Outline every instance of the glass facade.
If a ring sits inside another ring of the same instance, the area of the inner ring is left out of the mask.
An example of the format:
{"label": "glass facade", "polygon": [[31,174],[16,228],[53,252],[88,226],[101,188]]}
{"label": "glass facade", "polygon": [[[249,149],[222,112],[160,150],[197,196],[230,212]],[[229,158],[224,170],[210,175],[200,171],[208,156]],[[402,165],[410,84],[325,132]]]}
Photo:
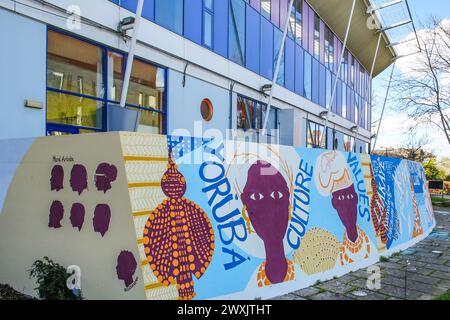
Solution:
{"label": "glass facade", "polygon": [[204,8],[203,13],[203,44],[208,47],[212,49],[213,41],[212,37],[213,35],[213,14],[214,10],[213,1],[215,0],[203,0],[203,4]]}
{"label": "glass facade", "polygon": [[245,65],[245,23],[246,19],[245,10],[245,2],[241,0],[230,0],[229,21],[229,57],[232,61],[237,63],[241,65]]}
{"label": "glass facade", "polygon": [[[121,53],[73,37],[53,30],[48,30],[47,66],[47,125],[49,134],[62,133],[77,133],[95,131],[106,131],[108,108],[108,104],[117,104],[120,99],[125,66],[125,56]],[[141,117],[138,131],[157,133],[163,133],[163,122],[165,118],[164,102],[165,92],[165,70],[140,60],[134,60],[127,100],[127,108],[137,109],[141,111]]]}
{"label": "glass facade", "polygon": [[[340,82],[337,88],[335,104],[332,111],[370,130],[371,109],[370,75],[338,38],[305,0],[294,0],[293,9],[289,17],[287,13],[289,0],[196,0],[196,5],[188,6],[186,0],[157,0],[147,2],[144,6],[154,6],[150,11],[154,12],[154,17],[145,17],[171,30],[183,35],[189,39],[262,76],[269,80],[273,78],[274,67],[278,53],[284,18],[289,18],[288,31],[288,43],[285,47],[279,76],[277,80],[278,84],[324,107],[329,107],[333,81],[336,77],[338,63],[342,50],[344,50],[344,58],[339,77]],[[356,116],[356,106],[360,106],[360,120]],[[125,6],[125,1],[111,0],[120,5]],[[196,16],[201,23],[194,22]],[[298,62],[305,62],[300,67]]]}
{"label": "glass facade", "polygon": [[179,34],[183,34],[183,0],[155,0],[155,21],[162,26],[170,30]]}

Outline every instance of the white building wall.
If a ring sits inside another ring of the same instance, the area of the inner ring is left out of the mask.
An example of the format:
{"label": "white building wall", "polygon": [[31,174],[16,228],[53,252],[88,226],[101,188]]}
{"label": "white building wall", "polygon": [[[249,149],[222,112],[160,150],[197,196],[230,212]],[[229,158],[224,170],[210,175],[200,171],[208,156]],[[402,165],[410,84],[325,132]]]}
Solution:
{"label": "white building wall", "polygon": [[[0,8],[0,125],[0,139],[7,138],[19,138],[45,136],[46,116],[45,104],[46,100],[46,25],[15,14]],[[25,100],[30,100],[42,104],[43,109],[25,108]]]}

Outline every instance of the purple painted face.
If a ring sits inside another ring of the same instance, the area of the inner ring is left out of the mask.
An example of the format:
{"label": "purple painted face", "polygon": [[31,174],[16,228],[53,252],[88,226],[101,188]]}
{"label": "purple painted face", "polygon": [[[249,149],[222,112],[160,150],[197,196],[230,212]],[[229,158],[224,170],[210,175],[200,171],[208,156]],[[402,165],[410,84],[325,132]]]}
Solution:
{"label": "purple painted face", "polygon": [[86,168],[82,165],[78,164],[74,165],[71,171],[71,175],[70,182],[71,187],[74,192],[78,192],[79,196],[85,189],[86,191],[88,186],[87,177],[87,172]]}
{"label": "purple painted face", "polygon": [[79,203],[74,203],[72,206],[70,219],[71,223],[74,228],[78,228],[80,232],[84,223],[85,213],[85,209],[83,205]]}
{"label": "purple painted face", "polygon": [[57,191],[57,192],[63,189],[64,171],[63,167],[60,165],[55,165],[52,170],[51,175],[50,183],[51,187],[51,191]]}
{"label": "purple painted face", "polygon": [[354,188],[353,184],[347,188],[343,189],[333,192],[332,197],[332,204],[338,213],[339,216],[347,231],[349,237],[352,241],[356,240],[357,236],[356,230],[357,220],[357,210],[358,198]]}
{"label": "purple painted face", "polygon": [[269,163],[262,161],[258,161],[250,167],[248,174],[247,182],[241,196],[243,204],[246,206],[249,218],[256,232],[264,242],[278,242],[284,238],[287,229],[289,217],[289,190],[286,182],[282,175]]}
{"label": "purple painted face", "polygon": [[62,228],[61,221],[63,218],[64,213],[64,209],[63,204],[59,201],[54,201],[51,206],[50,208],[49,223],[49,228]]}
{"label": "purple painted face", "polygon": [[133,276],[135,272],[137,267],[137,263],[135,258],[133,254],[131,252],[127,251],[121,251],[121,252],[118,257],[117,260],[116,272],[119,280],[123,280],[125,284],[125,287],[129,287],[133,282]]}
{"label": "purple painted face", "polygon": [[116,180],[117,176],[117,170],[116,166],[105,163],[101,163],[97,168],[95,175],[95,181],[96,187],[98,191],[102,191],[105,193],[109,190],[111,189],[111,184]]}
{"label": "purple painted face", "polygon": [[99,232],[102,236],[103,237],[109,229],[109,225],[111,217],[111,212],[109,206],[105,204],[99,204],[95,209],[94,213],[93,222],[94,230],[95,232]]}

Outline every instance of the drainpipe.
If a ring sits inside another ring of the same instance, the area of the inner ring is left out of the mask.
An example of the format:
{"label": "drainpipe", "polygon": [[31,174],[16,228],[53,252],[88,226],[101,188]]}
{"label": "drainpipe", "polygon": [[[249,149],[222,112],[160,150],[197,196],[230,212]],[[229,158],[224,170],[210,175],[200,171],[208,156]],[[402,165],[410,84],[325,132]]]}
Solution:
{"label": "drainpipe", "polygon": [[319,141],[322,141],[324,133],[326,135],[328,129],[329,117],[331,110],[333,100],[336,93],[337,84],[340,74],[342,63],[344,56],[345,50],[347,46],[348,37],[350,30],[352,20],[356,3],[356,0],[353,0],[352,8],[350,14],[348,22],[346,31],[342,50],[339,62],[336,79],[335,79],[332,92],[328,106],[329,106],[329,109],[327,113],[325,125],[324,130]]}
{"label": "drainpipe", "polygon": [[129,85],[136,48],[137,37],[139,30],[143,8],[144,0],[138,0],[137,8],[136,12],[134,25],[132,38],[131,40],[130,49],[127,60],[125,74],[122,89],[121,99],[120,102],[120,106],[124,108],[125,107],[128,93]]}
{"label": "drainpipe", "polygon": [[270,94],[265,117],[262,129],[263,134],[265,132],[270,114],[270,112],[273,96],[274,87],[276,83],[277,77],[278,79],[279,70],[281,62],[281,58],[283,55],[283,53],[285,45],[285,41],[287,36],[287,32],[293,6],[293,0],[290,0],[290,1],[287,18],[286,21],[284,28],[283,36],[277,59],[276,64],[274,75],[271,86]]}

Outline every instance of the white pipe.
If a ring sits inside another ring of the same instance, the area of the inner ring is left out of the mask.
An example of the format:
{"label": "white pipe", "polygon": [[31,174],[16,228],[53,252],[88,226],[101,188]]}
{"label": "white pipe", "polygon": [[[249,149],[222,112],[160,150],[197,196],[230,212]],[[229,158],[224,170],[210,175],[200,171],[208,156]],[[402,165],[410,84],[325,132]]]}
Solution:
{"label": "white pipe", "polygon": [[328,106],[329,106],[329,110],[328,110],[326,119],[324,131],[321,137],[320,141],[324,140],[323,139],[323,135],[324,133],[327,138],[326,133],[328,128],[329,118],[330,112],[331,114],[332,104],[336,92],[337,84],[338,80],[340,76],[340,72],[345,51],[347,46],[347,42],[351,25],[352,20],[356,3],[356,0],[353,0],[352,8],[348,22],[343,45],[341,54],[339,62],[337,74],[336,78],[334,82],[332,93]]}
{"label": "white pipe", "polygon": [[138,0],[137,8],[135,18],[133,33],[130,46],[130,50],[128,56],[126,65],[126,69],[124,77],[121,96],[120,105],[121,107],[125,107],[129,88],[129,85],[132,69],[136,48],[136,45],[143,8],[144,0]]}
{"label": "white pipe", "polygon": [[270,113],[271,106],[273,97],[274,87],[275,86],[278,75],[281,62],[281,58],[282,58],[285,45],[285,39],[286,41],[288,27],[290,20],[294,0],[290,0],[290,1],[287,18],[286,21],[284,28],[283,36],[280,48],[277,59],[274,75],[270,92],[269,99],[268,103],[265,117],[264,122],[262,129],[263,135],[265,131],[267,126],[267,125]]}
{"label": "white pipe", "polygon": [[376,145],[378,138],[380,129],[384,114],[385,109],[387,102],[388,97],[390,89],[393,76],[393,74],[395,67],[396,61],[395,61],[392,68],[388,86],[385,97],[381,115],[380,120],[378,126],[377,132],[375,138],[374,145],[373,143],[372,151],[375,150]]}
{"label": "white pipe", "polygon": [[[371,81],[373,74],[374,69],[376,64],[376,62],[378,55],[381,39],[382,34],[380,33],[379,35],[377,44],[374,57],[372,63],[370,74],[369,81]],[[359,134],[359,130],[360,126],[359,125],[362,115],[361,109],[360,112],[358,114],[357,125],[357,129],[355,135],[355,143],[356,145],[356,141]],[[369,86],[367,84],[366,87],[366,97],[367,95]],[[371,128],[368,129],[371,130]]]}

